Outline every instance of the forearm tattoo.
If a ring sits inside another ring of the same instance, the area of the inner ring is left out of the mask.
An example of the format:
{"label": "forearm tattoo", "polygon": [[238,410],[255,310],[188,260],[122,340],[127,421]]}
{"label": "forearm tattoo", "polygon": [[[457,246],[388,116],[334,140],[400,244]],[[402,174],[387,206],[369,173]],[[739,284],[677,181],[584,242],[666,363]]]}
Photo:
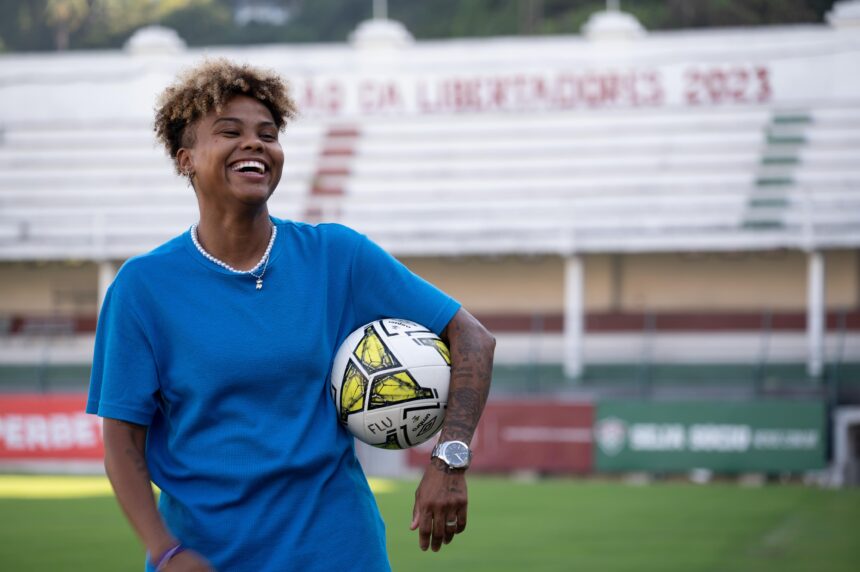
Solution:
{"label": "forearm tattoo", "polygon": [[458,440],[470,442],[487,400],[490,387],[495,340],[472,316],[466,313],[464,317],[457,316],[451,323],[447,335],[452,355],[452,367],[446,417],[440,440]]}

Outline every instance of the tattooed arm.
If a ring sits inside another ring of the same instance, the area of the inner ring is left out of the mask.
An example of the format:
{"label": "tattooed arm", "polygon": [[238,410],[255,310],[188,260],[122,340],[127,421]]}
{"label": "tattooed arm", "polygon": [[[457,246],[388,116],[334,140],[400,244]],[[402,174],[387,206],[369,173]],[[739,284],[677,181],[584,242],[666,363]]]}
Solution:
{"label": "tattooed arm", "polygon": [[[105,469],[120,505],[128,519],[150,554],[161,555],[177,543],[165,525],[157,509],[150,481],[150,477],[145,458],[146,427],[114,419],[105,418],[103,424],[105,451]],[[165,571],[181,570],[206,571],[212,570],[202,558],[188,550],[171,559]]]}
{"label": "tattooed arm", "polygon": [[[461,308],[448,325],[443,335],[451,350],[452,365],[446,417],[438,441],[457,440],[470,443],[487,399],[490,386],[495,339],[475,318]],[[448,544],[454,536],[465,529],[467,516],[467,490],[464,470],[450,471],[442,461],[434,458],[430,462],[417,490],[411,530],[419,529],[419,544],[421,549],[438,551],[443,543]],[[445,522],[456,521],[456,526],[446,526]]]}

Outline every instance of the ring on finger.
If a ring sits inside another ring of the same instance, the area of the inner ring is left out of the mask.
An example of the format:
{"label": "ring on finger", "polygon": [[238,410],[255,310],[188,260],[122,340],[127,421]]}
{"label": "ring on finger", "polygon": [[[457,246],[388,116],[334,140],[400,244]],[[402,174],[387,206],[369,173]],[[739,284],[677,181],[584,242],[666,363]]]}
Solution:
{"label": "ring on finger", "polygon": [[455,526],[458,524],[458,520],[459,519],[455,518],[452,520],[447,521],[446,520],[445,525],[451,527],[451,526]]}

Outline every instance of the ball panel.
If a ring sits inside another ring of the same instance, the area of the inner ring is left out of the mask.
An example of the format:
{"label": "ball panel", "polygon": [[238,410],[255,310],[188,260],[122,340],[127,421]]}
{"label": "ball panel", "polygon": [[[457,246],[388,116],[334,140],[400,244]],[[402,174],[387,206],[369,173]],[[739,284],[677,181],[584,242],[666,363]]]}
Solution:
{"label": "ball panel", "polygon": [[407,369],[395,372],[377,375],[372,382],[368,404],[368,410],[378,409],[399,403],[421,399],[431,399],[438,396],[433,389],[421,387]]}
{"label": "ball panel", "polygon": [[412,376],[418,383],[422,387],[435,390],[435,401],[441,402],[443,405],[447,403],[450,375],[450,369],[448,366],[436,365],[426,366],[410,368],[410,372]]}
{"label": "ball panel", "polygon": [[[409,369],[427,365],[445,365],[450,366],[450,355],[447,347],[442,340],[432,332],[423,328],[419,330],[412,330],[387,337],[384,340],[390,350],[404,367]],[[383,331],[380,326],[379,331]]]}
{"label": "ball panel", "polygon": [[369,443],[378,448],[392,450],[400,450],[405,448],[402,444],[398,437],[396,432],[393,432],[386,435],[386,440],[381,443]]}
{"label": "ball panel", "polygon": [[365,371],[371,374],[382,370],[402,367],[400,363],[395,356],[383,341],[372,324],[364,328],[364,335],[357,345],[353,354],[364,367]]}
{"label": "ball panel", "polygon": [[410,447],[422,443],[434,435],[441,428],[444,417],[445,407],[441,404],[437,402],[429,405],[412,407],[404,406],[402,410],[405,431],[404,436]]}
{"label": "ball panel", "polygon": [[396,408],[392,408],[373,412],[367,410],[362,416],[362,425],[361,429],[364,438],[362,440],[370,444],[374,444],[383,441],[388,433],[395,432],[402,424],[398,410]]}
{"label": "ball panel", "polygon": [[361,372],[352,360],[349,360],[343,379],[341,386],[340,405],[340,418],[343,423],[350,414],[358,413],[364,409],[365,399],[368,384],[368,380]]}
{"label": "ball panel", "polygon": [[417,338],[413,340],[416,344],[434,348],[449,367],[451,363],[450,351],[446,344],[439,338],[434,337],[432,338]]}
{"label": "ball panel", "polygon": [[395,337],[403,334],[408,335],[412,335],[424,333],[428,334],[435,335],[432,331],[425,327],[412,321],[400,319],[384,319],[378,321],[381,329],[387,337]]}

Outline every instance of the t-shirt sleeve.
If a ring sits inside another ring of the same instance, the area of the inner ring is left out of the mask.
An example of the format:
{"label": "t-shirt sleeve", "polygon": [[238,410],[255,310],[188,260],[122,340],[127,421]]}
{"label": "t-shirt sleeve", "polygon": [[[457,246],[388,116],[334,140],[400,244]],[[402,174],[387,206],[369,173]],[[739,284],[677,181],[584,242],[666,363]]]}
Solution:
{"label": "t-shirt sleeve", "polygon": [[356,320],[355,328],[379,318],[402,318],[421,324],[440,335],[461,306],[458,302],[413,272],[365,236],[359,234],[351,269],[351,288]]}
{"label": "t-shirt sleeve", "polygon": [[156,364],[152,348],[138,317],[130,303],[123,297],[114,284],[108,290],[98,320],[91,377],[86,412],[104,417],[117,419],[143,425],[149,425],[156,410],[159,386]]}

